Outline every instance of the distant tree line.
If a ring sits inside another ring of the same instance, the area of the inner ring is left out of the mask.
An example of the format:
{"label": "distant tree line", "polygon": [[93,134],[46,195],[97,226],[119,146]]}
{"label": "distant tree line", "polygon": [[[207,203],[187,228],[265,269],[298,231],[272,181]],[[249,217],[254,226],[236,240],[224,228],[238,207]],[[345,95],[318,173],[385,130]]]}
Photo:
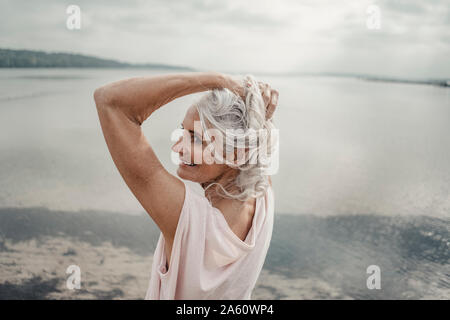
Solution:
{"label": "distant tree line", "polygon": [[77,54],[65,53],[49,53],[41,51],[20,50],[0,49],[0,68],[131,68],[146,68],[169,69],[193,70],[192,68],[186,67],[158,64],[135,64],[120,62],[113,60],[103,59],[95,57]]}

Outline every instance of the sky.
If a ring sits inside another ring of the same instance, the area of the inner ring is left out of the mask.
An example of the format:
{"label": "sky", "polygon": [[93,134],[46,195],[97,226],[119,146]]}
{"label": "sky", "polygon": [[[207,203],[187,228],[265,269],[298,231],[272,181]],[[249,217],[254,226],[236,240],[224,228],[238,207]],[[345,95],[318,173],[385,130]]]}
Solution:
{"label": "sky", "polygon": [[[40,50],[56,52],[73,52],[135,63],[159,63],[188,66],[198,69],[237,73],[320,72],[352,73],[411,78],[450,78],[450,0],[278,0],[274,1],[258,0],[184,0],[180,1],[158,0],[130,0],[126,1],[102,0],[42,0],[38,2],[19,0],[0,0],[0,48]],[[81,10],[81,29],[69,30],[65,24],[70,15],[65,12],[69,5],[78,5]],[[374,6],[379,9],[379,15],[369,10]]]}

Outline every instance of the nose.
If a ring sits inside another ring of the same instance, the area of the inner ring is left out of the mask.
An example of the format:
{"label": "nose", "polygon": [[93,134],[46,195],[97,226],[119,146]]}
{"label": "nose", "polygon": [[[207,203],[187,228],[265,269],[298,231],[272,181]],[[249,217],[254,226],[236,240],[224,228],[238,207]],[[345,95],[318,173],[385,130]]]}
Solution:
{"label": "nose", "polygon": [[172,149],[173,151],[182,155],[183,151],[183,147],[182,140],[183,137],[180,137],[176,143],[172,146]]}

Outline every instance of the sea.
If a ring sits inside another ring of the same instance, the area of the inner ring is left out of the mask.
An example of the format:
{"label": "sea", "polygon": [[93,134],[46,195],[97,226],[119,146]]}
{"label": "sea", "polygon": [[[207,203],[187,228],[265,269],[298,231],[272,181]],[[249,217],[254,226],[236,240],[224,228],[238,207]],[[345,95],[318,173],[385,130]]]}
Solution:
{"label": "sea", "polygon": [[[281,75],[253,74],[258,80],[266,82],[279,91],[279,103],[273,120],[279,130],[280,146],[278,171],[272,177],[275,196],[275,220],[272,240],[263,270],[267,276],[258,285],[261,298],[282,299],[450,299],[450,88],[427,84],[375,81],[360,78],[325,75]],[[45,237],[74,237],[84,242],[82,226],[95,224],[98,232],[102,232],[102,218],[82,224],[79,219],[93,219],[88,213],[123,217],[114,227],[108,224],[102,241],[121,246],[144,248],[145,254],[150,256],[156,244],[158,231],[147,216],[150,236],[141,230],[135,242],[115,241],[115,229],[142,216],[144,210],[123,181],[113,163],[102,134],[93,96],[94,89],[104,84],[126,78],[176,72],[176,70],[116,69],[25,69],[0,69],[0,299],[23,298],[49,299],[65,277],[64,272],[51,275],[38,267],[27,273],[25,264],[21,265],[20,254],[29,254],[19,243]],[[164,166],[175,175],[176,166],[171,160],[171,134],[183,120],[186,111],[203,93],[178,98],[158,110],[141,125],[144,133]],[[104,291],[89,298],[127,298],[126,291],[118,295],[105,295]],[[48,250],[48,259],[57,261],[61,254]],[[48,288],[35,295],[26,295],[39,286]],[[56,222],[56,212],[72,219]],[[20,278],[10,278],[14,270],[24,273]],[[54,287],[47,285],[52,278],[59,278]],[[275,281],[275,275],[287,281]],[[72,224],[70,230],[62,222]],[[35,279],[31,287],[28,279]]]}

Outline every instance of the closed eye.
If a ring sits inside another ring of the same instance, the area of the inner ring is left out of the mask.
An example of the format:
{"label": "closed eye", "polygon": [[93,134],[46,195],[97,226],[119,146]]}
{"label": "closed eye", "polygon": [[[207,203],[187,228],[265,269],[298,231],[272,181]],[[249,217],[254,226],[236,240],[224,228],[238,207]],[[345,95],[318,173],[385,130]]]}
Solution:
{"label": "closed eye", "polygon": [[[196,133],[195,135],[195,132],[191,130],[188,130],[191,136],[191,141],[194,141],[194,143],[199,144],[203,144],[203,140],[201,138],[200,139]],[[184,128],[183,124],[180,124],[180,128],[184,130]]]}

